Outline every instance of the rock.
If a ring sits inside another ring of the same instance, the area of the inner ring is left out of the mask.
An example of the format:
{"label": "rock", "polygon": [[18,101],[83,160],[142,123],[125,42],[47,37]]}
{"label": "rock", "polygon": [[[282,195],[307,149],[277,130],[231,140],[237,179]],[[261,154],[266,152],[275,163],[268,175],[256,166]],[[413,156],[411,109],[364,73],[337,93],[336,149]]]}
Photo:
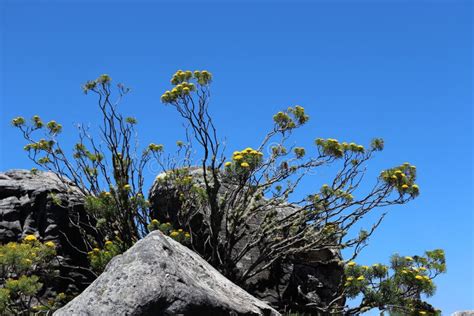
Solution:
{"label": "rock", "polygon": [[[289,306],[303,306],[312,301],[317,300],[320,306],[326,305],[338,296],[338,287],[344,272],[341,256],[337,250],[331,249],[326,249],[318,251],[309,251],[302,255],[297,255],[287,261],[275,263],[270,270],[261,273],[247,280],[245,284],[238,284],[257,297],[281,308]],[[149,193],[149,199],[155,212],[153,216],[161,222],[171,222],[175,229],[180,228],[177,218],[177,214],[181,208],[177,190],[170,181],[163,181],[165,174],[159,174]],[[257,247],[249,252],[237,263],[237,269],[244,271],[255,261],[259,254]],[[191,224],[191,229],[194,233],[202,230],[202,224],[209,212],[203,208],[194,211],[197,215],[195,220]],[[290,204],[282,204],[274,207],[278,217],[283,217],[297,211],[300,207]],[[189,171],[194,183],[204,187],[204,180],[202,168],[191,168]],[[255,217],[250,223],[249,231],[253,230],[260,226],[262,218]],[[223,181],[220,194],[224,195],[231,186]],[[235,249],[237,253],[246,243],[248,239],[244,239],[236,245]],[[201,249],[196,249],[199,253]]]}
{"label": "rock", "polygon": [[[34,234],[42,241],[54,241],[57,246],[58,254],[66,265],[73,265],[77,267],[72,270],[64,266],[60,270],[62,275],[69,279],[57,279],[53,289],[60,291],[80,291],[93,281],[93,275],[82,268],[88,266],[88,260],[86,254],[77,250],[85,250],[78,228],[71,223],[71,219],[85,216],[83,201],[83,196],[78,189],[71,185],[63,183],[54,173],[37,171],[33,173],[26,170],[11,170],[0,174],[0,242],[3,244],[11,241],[16,242],[22,240],[27,234]],[[71,275],[75,276],[71,282]]]}
{"label": "rock", "polygon": [[113,258],[103,273],[81,294],[55,313],[54,316],[91,315],[174,315],[178,314],[191,315],[279,315],[279,313],[263,302],[252,296],[228,280],[196,253],[158,231],[154,231],[123,254]]}
{"label": "rock", "polygon": [[472,311],[459,311],[452,314],[452,316],[472,316],[474,315],[474,311],[470,310]]}

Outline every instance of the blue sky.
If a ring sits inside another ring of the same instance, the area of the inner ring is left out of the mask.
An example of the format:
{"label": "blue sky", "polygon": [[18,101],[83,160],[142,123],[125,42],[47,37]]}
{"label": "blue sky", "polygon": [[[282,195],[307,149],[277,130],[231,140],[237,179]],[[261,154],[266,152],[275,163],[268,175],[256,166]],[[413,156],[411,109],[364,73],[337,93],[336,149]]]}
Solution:
{"label": "blue sky", "polygon": [[[75,140],[74,122],[87,122],[93,127],[98,124],[94,97],[82,95],[80,84],[108,72],[116,82],[123,82],[133,89],[121,107],[124,112],[137,117],[142,143],[156,142],[172,148],[176,140],[183,137],[180,120],[174,110],[159,103],[159,95],[169,87],[169,77],[178,69],[209,69],[214,75],[212,110],[221,135],[225,136],[230,150],[256,146],[271,124],[271,116],[280,109],[297,104],[303,105],[311,116],[311,122],[294,136],[294,143],[310,147],[316,137],[329,137],[366,144],[374,137],[384,137],[387,148],[368,164],[368,183],[372,182],[382,169],[409,161],[418,167],[421,196],[410,204],[389,209],[388,216],[358,261],[367,264],[386,260],[394,252],[410,255],[436,248],[445,248],[449,272],[438,279],[439,290],[430,301],[447,315],[455,310],[474,309],[473,281],[472,126],[472,4],[467,1],[392,1],[234,2],[58,1],[4,1],[0,2],[1,57],[0,114],[0,170],[32,167],[22,149],[24,142],[8,121],[14,116],[39,114],[46,119],[55,119],[64,125],[64,142],[68,144]],[[323,180],[316,175],[304,182],[301,192],[315,191]],[[149,171],[148,184],[155,176]],[[367,226],[375,218],[367,218]]]}

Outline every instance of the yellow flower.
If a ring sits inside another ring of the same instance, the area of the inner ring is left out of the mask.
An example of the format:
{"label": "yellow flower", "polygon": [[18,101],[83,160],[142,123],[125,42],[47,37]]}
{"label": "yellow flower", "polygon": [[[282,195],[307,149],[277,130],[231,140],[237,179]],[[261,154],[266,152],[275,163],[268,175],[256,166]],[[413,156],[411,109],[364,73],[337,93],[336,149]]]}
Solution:
{"label": "yellow flower", "polygon": [[242,154],[238,151],[234,151],[233,154],[233,156],[236,156]]}
{"label": "yellow flower", "polygon": [[240,154],[233,157],[234,160],[239,160],[243,159],[243,156]]}
{"label": "yellow flower", "polygon": [[403,273],[401,274],[405,274],[409,273],[409,271],[405,269],[404,268],[401,272]]}
{"label": "yellow flower", "polygon": [[46,246],[50,248],[55,248],[56,245],[55,244],[53,241],[48,241],[45,243],[45,247]]}
{"label": "yellow flower", "polygon": [[363,265],[365,266],[362,266],[363,269],[368,270],[369,268],[370,267]]}
{"label": "yellow flower", "polygon": [[93,252],[96,253],[100,252],[100,249],[98,248],[93,248]]}
{"label": "yellow flower", "polygon": [[358,277],[357,280],[361,281],[365,279],[365,277],[361,275],[361,276]]}
{"label": "yellow flower", "polygon": [[349,266],[354,266],[357,264],[353,261],[350,262],[346,264]]}
{"label": "yellow flower", "polygon": [[182,229],[178,229],[178,232],[182,232],[184,230]]}
{"label": "yellow flower", "polygon": [[409,256],[407,256],[406,255],[405,260],[409,261],[413,261],[413,258]]}
{"label": "yellow flower", "polygon": [[105,244],[105,246],[108,246],[113,244],[112,241],[106,241]]}
{"label": "yellow flower", "polygon": [[249,153],[253,151],[253,149],[249,147],[244,150],[245,151]]}
{"label": "yellow flower", "polygon": [[425,271],[428,269],[425,267],[420,267],[419,270],[421,271]]}
{"label": "yellow flower", "polygon": [[250,167],[248,166],[250,165],[246,162],[242,162],[244,163],[241,163],[241,167],[246,168]]}
{"label": "yellow flower", "polygon": [[31,264],[32,262],[33,261],[29,259],[25,259],[25,263],[27,264]]}
{"label": "yellow flower", "polygon": [[407,189],[410,187],[406,184],[404,184],[400,187],[402,187],[402,189]]}
{"label": "yellow flower", "polygon": [[175,237],[179,235],[180,234],[176,231],[174,231],[170,233],[171,238],[172,237]]}
{"label": "yellow flower", "polygon": [[425,275],[424,277],[423,275],[423,279],[428,281],[429,280],[431,279],[429,277]]}
{"label": "yellow flower", "polygon": [[158,225],[159,223],[159,221],[155,219],[154,218],[151,222],[152,225]]}
{"label": "yellow flower", "polygon": [[425,315],[428,313],[424,311],[419,311],[419,314],[421,315]]}
{"label": "yellow flower", "polygon": [[250,153],[253,155],[258,155],[258,151],[254,150],[253,149]]}
{"label": "yellow flower", "polygon": [[127,185],[124,185],[123,189],[127,191],[128,191],[132,188],[131,187],[129,184],[125,184]]}
{"label": "yellow flower", "polygon": [[36,241],[37,239],[35,235],[27,235],[24,239],[25,241],[30,242]]}
{"label": "yellow flower", "polygon": [[225,165],[225,167],[229,167],[233,164],[230,162],[226,162]]}
{"label": "yellow flower", "polygon": [[185,235],[185,238],[190,238],[191,237],[190,233],[185,233],[184,237]]}
{"label": "yellow flower", "polygon": [[423,280],[424,279],[423,276],[419,275],[417,275],[414,277],[418,280]]}
{"label": "yellow flower", "polygon": [[351,277],[347,277],[347,281],[352,281],[354,278],[350,276]]}

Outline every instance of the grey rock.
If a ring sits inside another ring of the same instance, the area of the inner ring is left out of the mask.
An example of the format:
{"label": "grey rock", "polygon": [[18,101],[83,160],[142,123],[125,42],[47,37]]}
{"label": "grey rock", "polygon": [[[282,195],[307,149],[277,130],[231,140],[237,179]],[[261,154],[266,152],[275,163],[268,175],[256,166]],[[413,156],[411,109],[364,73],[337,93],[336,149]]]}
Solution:
{"label": "grey rock", "polygon": [[472,316],[474,315],[474,311],[472,310],[470,311],[458,311],[453,313],[452,316]]}
{"label": "grey rock", "polygon": [[[57,246],[57,251],[65,264],[61,269],[61,274],[68,279],[58,278],[52,286],[55,290],[62,291],[70,290],[74,291],[81,290],[91,283],[94,276],[82,268],[88,266],[88,261],[81,235],[77,227],[71,224],[71,220],[86,216],[83,203],[83,196],[79,190],[71,184],[60,180],[54,173],[37,171],[33,172],[26,170],[11,170],[0,174],[0,240],[2,244],[9,242],[15,242],[19,241],[29,234],[33,234],[38,237],[40,241],[54,241]],[[80,273],[74,273],[75,277],[70,279],[73,271],[65,265],[73,265],[79,268]]]}
{"label": "grey rock", "polygon": [[191,315],[279,315],[279,313],[263,302],[252,296],[228,280],[196,253],[158,231],[154,231],[123,254],[116,257],[109,263],[106,269],[85,291],[54,314],[56,316],[88,315],[92,316],[111,315],[174,315],[178,314]]}

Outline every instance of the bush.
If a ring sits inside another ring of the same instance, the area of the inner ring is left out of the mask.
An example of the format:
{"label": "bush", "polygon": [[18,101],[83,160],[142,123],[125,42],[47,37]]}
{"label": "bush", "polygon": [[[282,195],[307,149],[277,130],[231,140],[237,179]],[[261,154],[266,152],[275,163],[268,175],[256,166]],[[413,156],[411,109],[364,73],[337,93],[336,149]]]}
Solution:
{"label": "bush", "polygon": [[0,314],[28,315],[34,313],[46,313],[59,307],[65,302],[66,296],[64,293],[50,294],[45,297],[43,291],[46,285],[52,282],[54,278],[58,275],[57,267],[59,262],[56,257],[56,245],[51,240],[44,243],[39,242],[34,235],[27,235],[22,242],[18,243],[12,242],[0,246]]}

